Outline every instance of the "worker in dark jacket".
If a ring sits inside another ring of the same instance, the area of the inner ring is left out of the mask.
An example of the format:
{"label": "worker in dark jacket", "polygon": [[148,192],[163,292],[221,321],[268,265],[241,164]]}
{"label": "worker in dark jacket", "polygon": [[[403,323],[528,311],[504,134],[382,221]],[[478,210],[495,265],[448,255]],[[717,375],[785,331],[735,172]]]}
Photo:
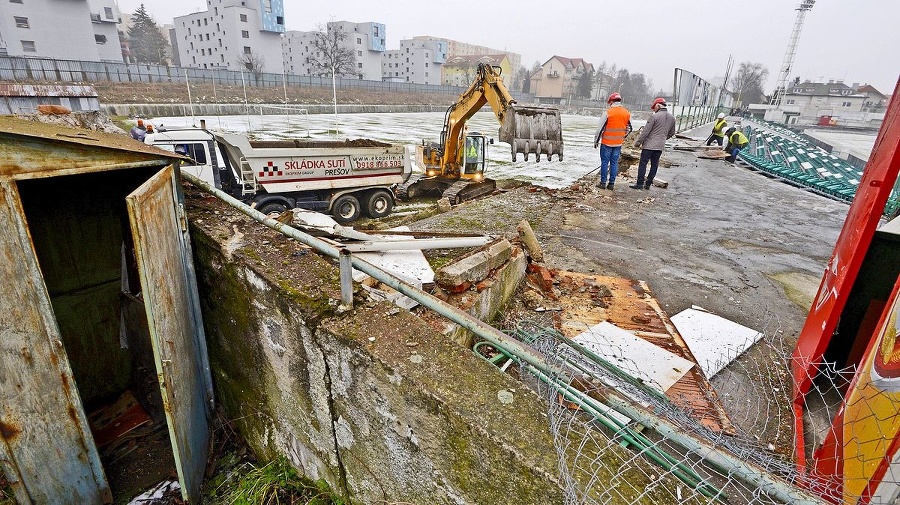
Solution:
{"label": "worker in dark jacket", "polygon": [[728,143],[725,150],[729,154],[725,161],[732,163],[734,163],[740,150],[746,146],[749,142],[748,138],[746,137],[741,129],[731,126],[726,132]]}
{"label": "worker in dark jacket", "polygon": [[719,113],[713,127],[712,134],[707,138],[706,145],[708,146],[715,142],[721,147],[723,145],[723,141],[727,124],[724,113]]}
{"label": "worker in dark jacket", "polygon": [[146,133],[146,129],[144,123],[142,119],[138,119],[136,125],[130,130],[130,134],[133,139],[143,142],[145,138]]}
{"label": "worker in dark jacket", "polygon": [[[643,147],[641,153],[638,169],[637,182],[629,188],[636,189],[649,189],[657,172],[659,161],[667,139],[675,135],[676,121],[673,115],[668,112],[666,101],[662,98],[656,98],[653,102],[651,108],[654,112],[642,129],[635,143],[635,147]],[[650,171],[645,178],[646,168],[649,161]]]}

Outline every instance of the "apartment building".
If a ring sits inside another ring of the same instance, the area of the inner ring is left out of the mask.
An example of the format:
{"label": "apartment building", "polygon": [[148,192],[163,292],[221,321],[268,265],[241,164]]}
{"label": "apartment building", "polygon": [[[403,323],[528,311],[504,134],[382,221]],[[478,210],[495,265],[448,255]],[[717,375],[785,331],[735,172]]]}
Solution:
{"label": "apartment building", "polygon": [[289,74],[296,75],[319,75],[320,73],[311,62],[321,56],[316,49],[314,42],[317,32],[307,31],[292,31],[285,32],[282,42],[282,55],[284,71]]}
{"label": "apartment building", "polygon": [[[382,80],[382,61],[385,50],[385,24],[372,22],[356,23],[346,21],[327,22],[326,29],[330,34],[336,31],[344,32],[345,36],[343,41],[344,47],[352,51],[355,59],[353,77],[366,80]],[[285,71],[291,74],[302,75],[316,75],[321,74],[314,63],[322,55],[318,53],[314,43],[317,31],[287,31],[283,39],[282,56]]]}
{"label": "apartment building", "polygon": [[382,80],[382,65],[383,55],[386,49],[385,24],[372,22],[356,23],[345,21],[334,21],[327,24],[327,30],[340,30],[347,34],[345,44],[356,53],[357,75],[359,79],[368,80]]}
{"label": "apartment building", "polygon": [[[442,84],[446,85],[467,87],[472,84],[477,74],[477,69],[479,64],[484,64],[499,68],[501,72],[501,76],[508,76],[511,72],[508,54],[497,54],[495,55],[483,55],[451,56],[443,66],[442,79]],[[504,78],[504,86],[507,82]]]}
{"label": "apartment building", "polygon": [[114,0],[4,0],[4,6],[0,14],[0,51],[2,55],[96,61],[122,61],[117,25],[120,21],[120,13]]}
{"label": "apartment building", "polygon": [[[478,45],[457,41],[450,39],[432,36],[415,36],[412,40],[422,40],[441,41],[446,44],[448,57],[459,56],[479,56],[503,54],[507,55],[511,71],[508,73],[504,72],[503,77],[504,85],[511,89],[514,77],[513,73],[521,66],[521,55],[504,50],[500,50]],[[442,82],[444,80],[442,75]]]}
{"label": "apartment building", "polygon": [[400,41],[400,49],[385,51],[382,62],[382,80],[396,82],[408,82],[420,84],[438,85],[442,83],[442,65],[447,61],[447,45],[445,41],[437,40],[427,40],[408,39]]}
{"label": "apartment building", "polygon": [[283,0],[208,0],[208,10],[174,18],[174,27],[178,53],[178,60],[182,66],[197,68],[219,68],[233,70],[248,70],[259,72],[281,73],[283,69],[282,52],[282,35],[284,31],[284,9]]}

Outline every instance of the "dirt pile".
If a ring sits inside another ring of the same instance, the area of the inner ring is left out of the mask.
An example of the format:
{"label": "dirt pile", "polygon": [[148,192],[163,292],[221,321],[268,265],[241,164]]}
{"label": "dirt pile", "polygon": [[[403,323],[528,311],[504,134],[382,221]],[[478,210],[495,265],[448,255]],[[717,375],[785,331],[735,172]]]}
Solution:
{"label": "dirt pile", "polygon": [[94,131],[99,131],[110,133],[127,134],[124,130],[114,124],[109,117],[98,111],[84,111],[80,112],[72,112],[65,114],[30,114],[18,115],[23,119],[64,126],[88,129]]}

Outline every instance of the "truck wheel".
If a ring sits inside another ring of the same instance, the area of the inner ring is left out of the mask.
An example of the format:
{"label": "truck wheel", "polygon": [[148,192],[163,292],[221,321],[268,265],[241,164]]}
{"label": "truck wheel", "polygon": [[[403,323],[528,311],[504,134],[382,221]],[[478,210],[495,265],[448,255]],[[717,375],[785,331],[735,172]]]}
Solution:
{"label": "truck wheel", "polygon": [[359,217],[361,208],[358,199],[352,195],[343,195],[336,199],[332,208],[332,214],[336,221],[340,223],[348,223],[354,221]]}
{"label": "truck wheel", "polygon": [[366,209],[369,216],[373,218],[381,218],[387,216],[393,210],[393,199],[390,194],[390,193],[384,190],[376,190],[369,195],[366,204]]}
{"label": "truck wheel", "polygon": [[267,215],[276,212],[280,214],[288,210],[287,205],[277,202],[271,202],[263,205],[257,209],[260,212]]}

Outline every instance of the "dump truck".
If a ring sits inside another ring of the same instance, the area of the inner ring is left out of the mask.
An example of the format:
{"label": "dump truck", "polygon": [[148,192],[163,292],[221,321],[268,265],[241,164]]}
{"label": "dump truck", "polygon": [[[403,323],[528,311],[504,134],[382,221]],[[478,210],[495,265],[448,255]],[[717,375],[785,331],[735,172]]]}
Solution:
{"label": "dump truck", "polygon": [[389,215],[396,203],[393,188],[405,181],[411,173],[410,157],[405,146],[364,139],[339,141],[302,140],[252,141],[245,135],[209,131],[202,128],[176,129],[145,135],[145,143],[188,156],[193,162],[182,165],[181,170],[189,172],[251,205],[263,213],[282,212],[296,207],[329,213],[340,223],[351,223],[364,213],[373,218],[380,218]]}
{"label": "dump truck", "polygon": [[539,162],[543,153],[550,161],[554,153],[561,162],[563,155],[563,142],[560,113],[556,107],[517,104],[503,83],[499,67],[478,64],[475,80],[447,110],[440,139],[436,142],[423,141],[417,148],[416,162],[425,169],[423,174],[414,174],[397,187],[396,194],[400,199],[410,199],[421,194],[438,192],[453,205],[492,192],[496,187],[496,182],[485,177],[486,146],[494,141],[482,133],[466,131],[466,121],[485,105],[489,105],[500,123],[499,139],[511,145],[512,161],[516,161],[517,153],[523,153],[526,162],[532,152]]}

